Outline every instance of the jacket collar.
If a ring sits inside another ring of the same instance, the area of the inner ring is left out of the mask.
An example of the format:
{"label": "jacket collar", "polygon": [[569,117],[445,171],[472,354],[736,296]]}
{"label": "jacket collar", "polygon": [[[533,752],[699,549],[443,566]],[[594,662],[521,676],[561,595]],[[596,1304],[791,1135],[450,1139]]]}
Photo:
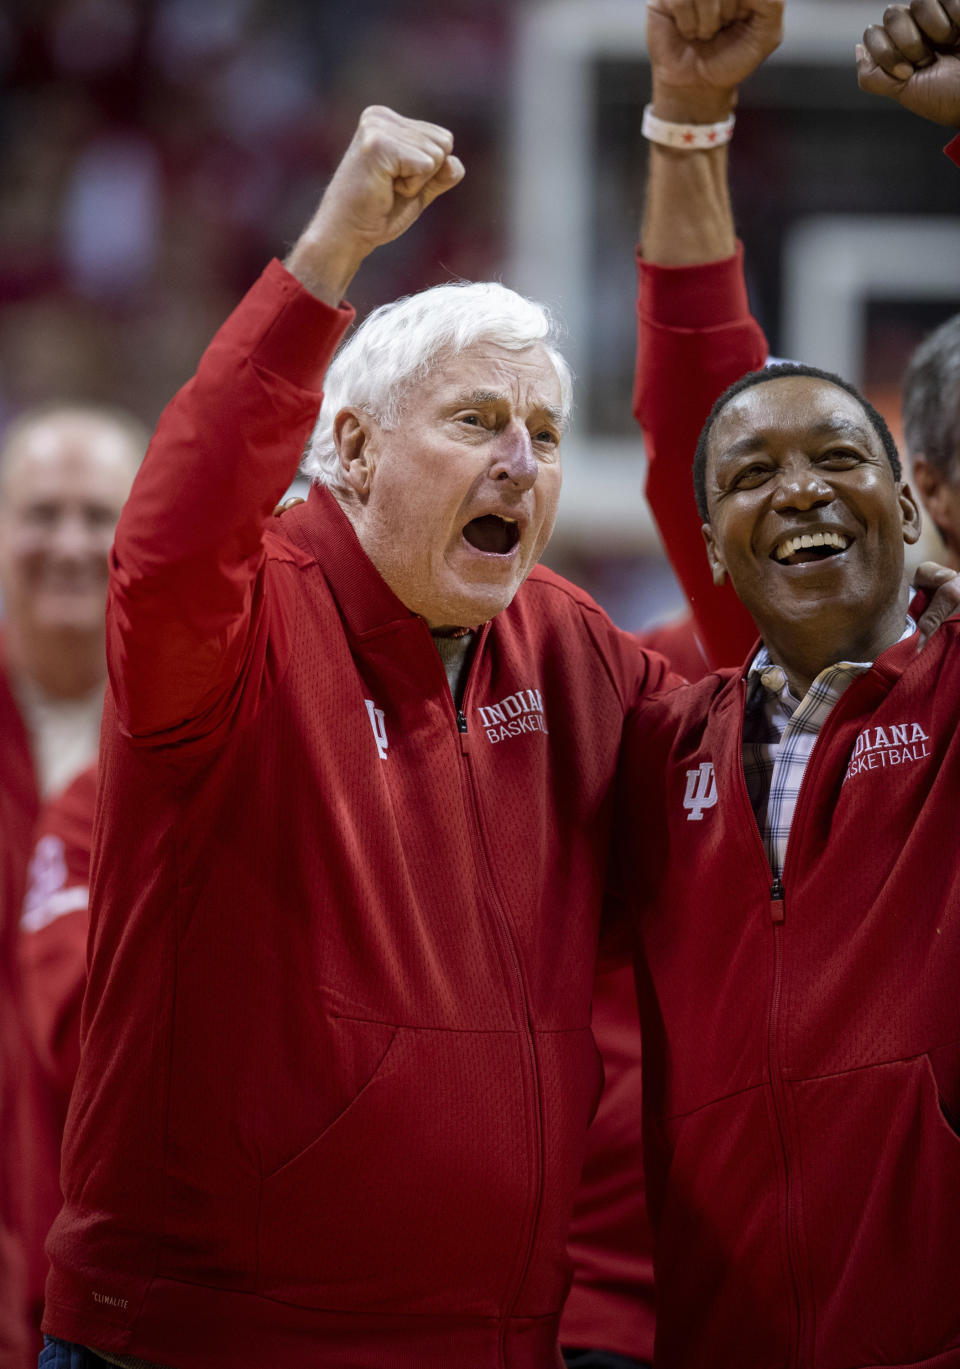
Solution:
{"label": "jacket collar", "polygon": [[319,565],[333,592],[334,597],[352,635],[362,638],[420,623],[420,619],[403,604],[386,583],[363,549],[352,525],[335,498],[326,488],[312,485],[306,503],[290,510],[282,516],[282,531],[296,544],[309,552]]}

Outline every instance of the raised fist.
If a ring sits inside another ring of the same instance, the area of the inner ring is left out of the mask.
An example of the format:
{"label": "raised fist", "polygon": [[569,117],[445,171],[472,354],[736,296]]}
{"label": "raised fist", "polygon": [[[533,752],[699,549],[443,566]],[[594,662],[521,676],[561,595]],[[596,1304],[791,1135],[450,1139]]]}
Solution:
{"label": "raised fist", "polygon": [[884,12],[882,23],[868,27],[857,50],[858,82],[864,91],[894,99],[912,112],[939,124],[960,128],[960,0],[913,0],[910,4],[890,4]]}
{"label": "raised fist", "polygon": [[324,196],[321,208],[339,231],[369,242],[368,250],[399,237],[435,198],[456,184],[465,174],[460,160],[452,155],[453,137],[449,131],[437,125],[404,117],[383,106],[371,106],[363,111],[355,133]]}
{"label": "raised fist", "polygon": [[647,7],[647,42],[652,67],[655,110],[661,117],[707,123],[724,116],[734,105],[738,86],[773,52],[781,40],[784,0],[651,0]]}
{"label": "raised fist", "polygon": [[464,175],[463,165],[452,152],[454,138],[448,130],[430,123],[406,118],[383,106],[371,106],[363,111],[355,133],[311,221],[286,260],[287,268],[315,293],[334,305],[343,293],[363,259],[376,248],[401,236],[434,199],[457,184]]}

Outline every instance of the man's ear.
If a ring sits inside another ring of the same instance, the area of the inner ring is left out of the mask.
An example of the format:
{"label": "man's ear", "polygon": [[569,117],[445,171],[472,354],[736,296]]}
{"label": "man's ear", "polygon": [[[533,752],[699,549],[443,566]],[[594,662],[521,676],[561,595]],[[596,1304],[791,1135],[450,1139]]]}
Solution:
{"label": "man's ear", "polygon": [[370,441],[373,435],[373,423],[369,416],[360,410],[345,408],[336,414],[333,425],[333,438],[345,483],[362,502],[369,496],[375,462],[375,444]]}
{"label": "man's ear", "polygon": [[716,543],[711,525],[705,522],[701,529],[706,546],[707,555],[715,585],[720,586],[725,583],[727,574],[726,568]]}
{"label": "man's ear", "polygon": [[922,520],[920,509],[909,485],[905,482],[898,482],[898,496],[903,522],[903,540],[908,545],[912,545],[917,542],[921,534]]}

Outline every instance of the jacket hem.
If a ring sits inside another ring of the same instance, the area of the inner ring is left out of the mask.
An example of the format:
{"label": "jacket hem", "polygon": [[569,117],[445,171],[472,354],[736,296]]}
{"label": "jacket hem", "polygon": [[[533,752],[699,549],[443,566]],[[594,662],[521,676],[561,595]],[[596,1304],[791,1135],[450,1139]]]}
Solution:
{"label": "jacket hem", "polygon": [[356,1312],[304,1308],[258,1296],[159,1278],[152,1281],[133,1326],[120,1330],[118,1324],[48,1299],[43,1329],[48,1335],[118,1354],[169,1364],[175,1369],[262,1369],[265,1363],[277,1369],[309,1361],[312,1369],[449,1369],[454,1362],[458,1369],[554,1369],[558,1362],[557,1337],[559,1313],[543,1317],[501,1319],[476,1315]]}

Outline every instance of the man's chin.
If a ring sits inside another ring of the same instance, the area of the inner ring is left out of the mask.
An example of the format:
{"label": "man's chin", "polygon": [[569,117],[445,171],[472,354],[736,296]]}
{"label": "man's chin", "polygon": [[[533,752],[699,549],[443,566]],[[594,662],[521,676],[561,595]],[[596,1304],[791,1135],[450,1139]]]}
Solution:
{"label": "man's chin", "polygon": [[481,590],[475,587],[472,592],[444,598],[441,602],[431,606],[428,612],[423,613],[433,631],[447,628],[478,627],[496,616],[510,605],[519,586],[513,585],[508,589],[501,587],[495,591],[487,589]]}

